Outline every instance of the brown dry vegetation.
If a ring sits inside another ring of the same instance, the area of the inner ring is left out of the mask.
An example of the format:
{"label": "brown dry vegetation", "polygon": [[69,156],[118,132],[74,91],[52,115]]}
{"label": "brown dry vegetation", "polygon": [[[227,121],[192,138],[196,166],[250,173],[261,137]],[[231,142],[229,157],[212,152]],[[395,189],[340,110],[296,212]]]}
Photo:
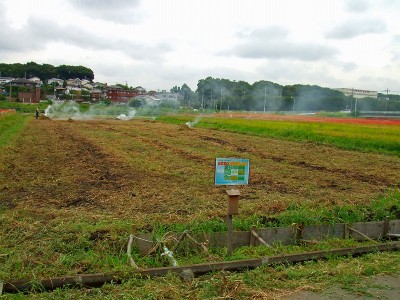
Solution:
{"label": "brown dry vegetation", "polygon": [[[7,253],[0,253],[0,264],[9,260],[3,280],[23,278],[30,274],[38,278],[42,277],[113,271],[119,262],[109,262],[107,252],[119,257],[125,252],[127,232],[123,229],[124,236],[119,239],[113,236],[111,225],[117,227],[120,220],[132,223],[132,231],[149,230],[157,223],[171,224],[224,218],[226,214],[225,186],[214,186],[214,158],[219,157],[236,157],[249,158],[251,163],[250,185],[240,187],[241,196],[238,219],[256,214],[267,217],[285,211],[289,206],[297,203],[330,208],[336,205],[365,205],[398,184],[400,169],[400,157],[346,151],[310,143],[298,143],[226,132],[196,128],[191,129],[184,125],[174,125],[148,120],[119,121],[115,120],[77,121],[59,121],[44,119],[30,121],[14,143],[2,148],[0,155],[0,207],[6,229],[0,231],[5,235],[0,240],[0,247]],[[87,290],[86,298],[99,298],[109,293],[110,299],[124,298],[126,294],[151,295],[153,299],[165,299],[167,294],[173,299],[200,299],[215,294],[228,298],[275,299],[307,286],[313,281],[314,275],[292,284],[284,271],[271,269],[245,273],[243,277],[227,276],[223,273],[210,275],[187,284],[174,277],[118,287],[106,287],[98,291]],[[82,239],[79,250],[95,253],[90,261],[78,251],[69,259],[68,243]],[[86,224],[103,224],[86,233],[92,244],[86,247],[86,242],[77,231],[83,219]],[[327,265],[326,275],[340,273],[340,269],[323,262],[315,264],[315,274],[320,273],[321,265]],[[71,299],[83,297],[85,292],[71,291]],[[390,256],[382,268],[388,268],[397,259]],[[257,283],[257,277],[269,279],[270,283]],[[348,269],[364,272],[362,268],[352,266],[350,261]],[[370,264],[380,265],[379,258]],[[79,225],[71,229],[73,221]]]}
{"label": "brown dry vegetation", "polygon": [[281,212],[294,203],[307,203],[313,206],[352,205],[365,204],[397,184],[400,172],[400,159],[396,157],[339,150],[335,148],[307,143],[298,143],[217,131],[166,124],[147,120],[120,121],[116,120],[98,121],[69,121],[40,120],[30,122],[13,147],[5,148],[0,166],[3,174],[0,184],[0,202],[13,210],[25,210],[44,222],[60,216],[68,217],[79,216],[89,219],[128,219],[133,221],[137,230],[155,222],[168,223],[224,217],[226,209],[224,187],[216,187],[213,183],[215,157],[238,157],[249,158],[251,162],[250,185],[241,188],[240,214],[244,216],[254,214],[268,215]]}

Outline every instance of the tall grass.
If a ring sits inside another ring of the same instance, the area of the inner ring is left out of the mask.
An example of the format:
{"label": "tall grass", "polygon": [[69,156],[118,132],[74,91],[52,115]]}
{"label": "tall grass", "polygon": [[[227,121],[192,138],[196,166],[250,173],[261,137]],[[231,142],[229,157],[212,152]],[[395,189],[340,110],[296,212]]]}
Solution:
{"label": "tall grass", "polygon": [[0,148],[4,147],[14,140],[18,134],[24,127],[28,121],[30,117],[19,114],[9,113],[5,114],[0,114]]}
{"label": "tall grass", "polygon": [[[400,156],[400,126],[386,126],[381,124],[371,125],[367,125],[343,123],[293,121],[269,120],[260,120],[237,118],[214,118],[206,117],[201,119],[195,126],[197,127],[228,131],[260,136],[283,139],[299,142],[314,142],[319,144],[332,145],[343,149],[394,155]],[[180,124],[192,121],[192,117],[168,116],[163,116],[158,118],[158,120],[169,123]]]}

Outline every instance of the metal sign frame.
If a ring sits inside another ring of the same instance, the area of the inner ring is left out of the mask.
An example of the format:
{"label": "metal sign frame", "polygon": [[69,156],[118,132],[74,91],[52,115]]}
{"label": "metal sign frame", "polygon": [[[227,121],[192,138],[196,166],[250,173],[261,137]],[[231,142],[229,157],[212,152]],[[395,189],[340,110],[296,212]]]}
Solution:
{"label": "metal sign frame", "polygon": [[215,158],[215,176],[214,181],[215,185],[247,185],[249,181],[250,163],[249,159],[237,158]]}

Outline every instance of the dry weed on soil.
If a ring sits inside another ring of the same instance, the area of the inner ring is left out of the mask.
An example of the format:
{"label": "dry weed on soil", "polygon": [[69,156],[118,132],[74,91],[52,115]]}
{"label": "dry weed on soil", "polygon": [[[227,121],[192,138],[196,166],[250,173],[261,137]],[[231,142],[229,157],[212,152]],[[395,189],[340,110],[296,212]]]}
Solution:
{"label": "dry weed on soil", "polygon": [[320,146],[310,143],[297,143],[224,132],[139,120],[127,121],[110,120],[104,121],[71,121],[35,120],[30,123],[14,147],[5,149],[0,166],[3,176],[0,185],[0,202],[13,210],[24,209],[40,215],[46,220],[60,216],[79,215],[97,219],[102,218],[131,219],[139,228],[154,222],[184,222],[194,219],[223,218],[226,212],[225,187],[214,187],[214,158],[219,157],[236,157],[249,158],[251,162],[250,185],[241,188],[240,214],[245,216],[257,213],[267,215],[284,211],[292,203],[307,203],[313,206],[356,205],[367,203],[398,183],[400,171],[400,159],[395,157],[339,150],[332,147]]}

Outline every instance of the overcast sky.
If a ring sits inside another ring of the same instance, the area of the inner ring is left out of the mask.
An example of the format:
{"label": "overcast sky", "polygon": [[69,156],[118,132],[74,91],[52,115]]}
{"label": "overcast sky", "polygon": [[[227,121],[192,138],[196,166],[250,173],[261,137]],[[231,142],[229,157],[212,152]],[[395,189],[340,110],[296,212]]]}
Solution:
{"label": "overcast sky", "polygon": [[0,0],[0,63],[25,63],[31,61],[55,65],[82,65],[93,70],[96,81],[112,84],[120,83],[157,90],[166,89],[185,83],[195,91],[198,80],[209,76],[253,83],[260,80],[269,80],[283,85],[300,83],[333,88],[344,87],[364,89],[400,91],[400,0],[160,0]]}

